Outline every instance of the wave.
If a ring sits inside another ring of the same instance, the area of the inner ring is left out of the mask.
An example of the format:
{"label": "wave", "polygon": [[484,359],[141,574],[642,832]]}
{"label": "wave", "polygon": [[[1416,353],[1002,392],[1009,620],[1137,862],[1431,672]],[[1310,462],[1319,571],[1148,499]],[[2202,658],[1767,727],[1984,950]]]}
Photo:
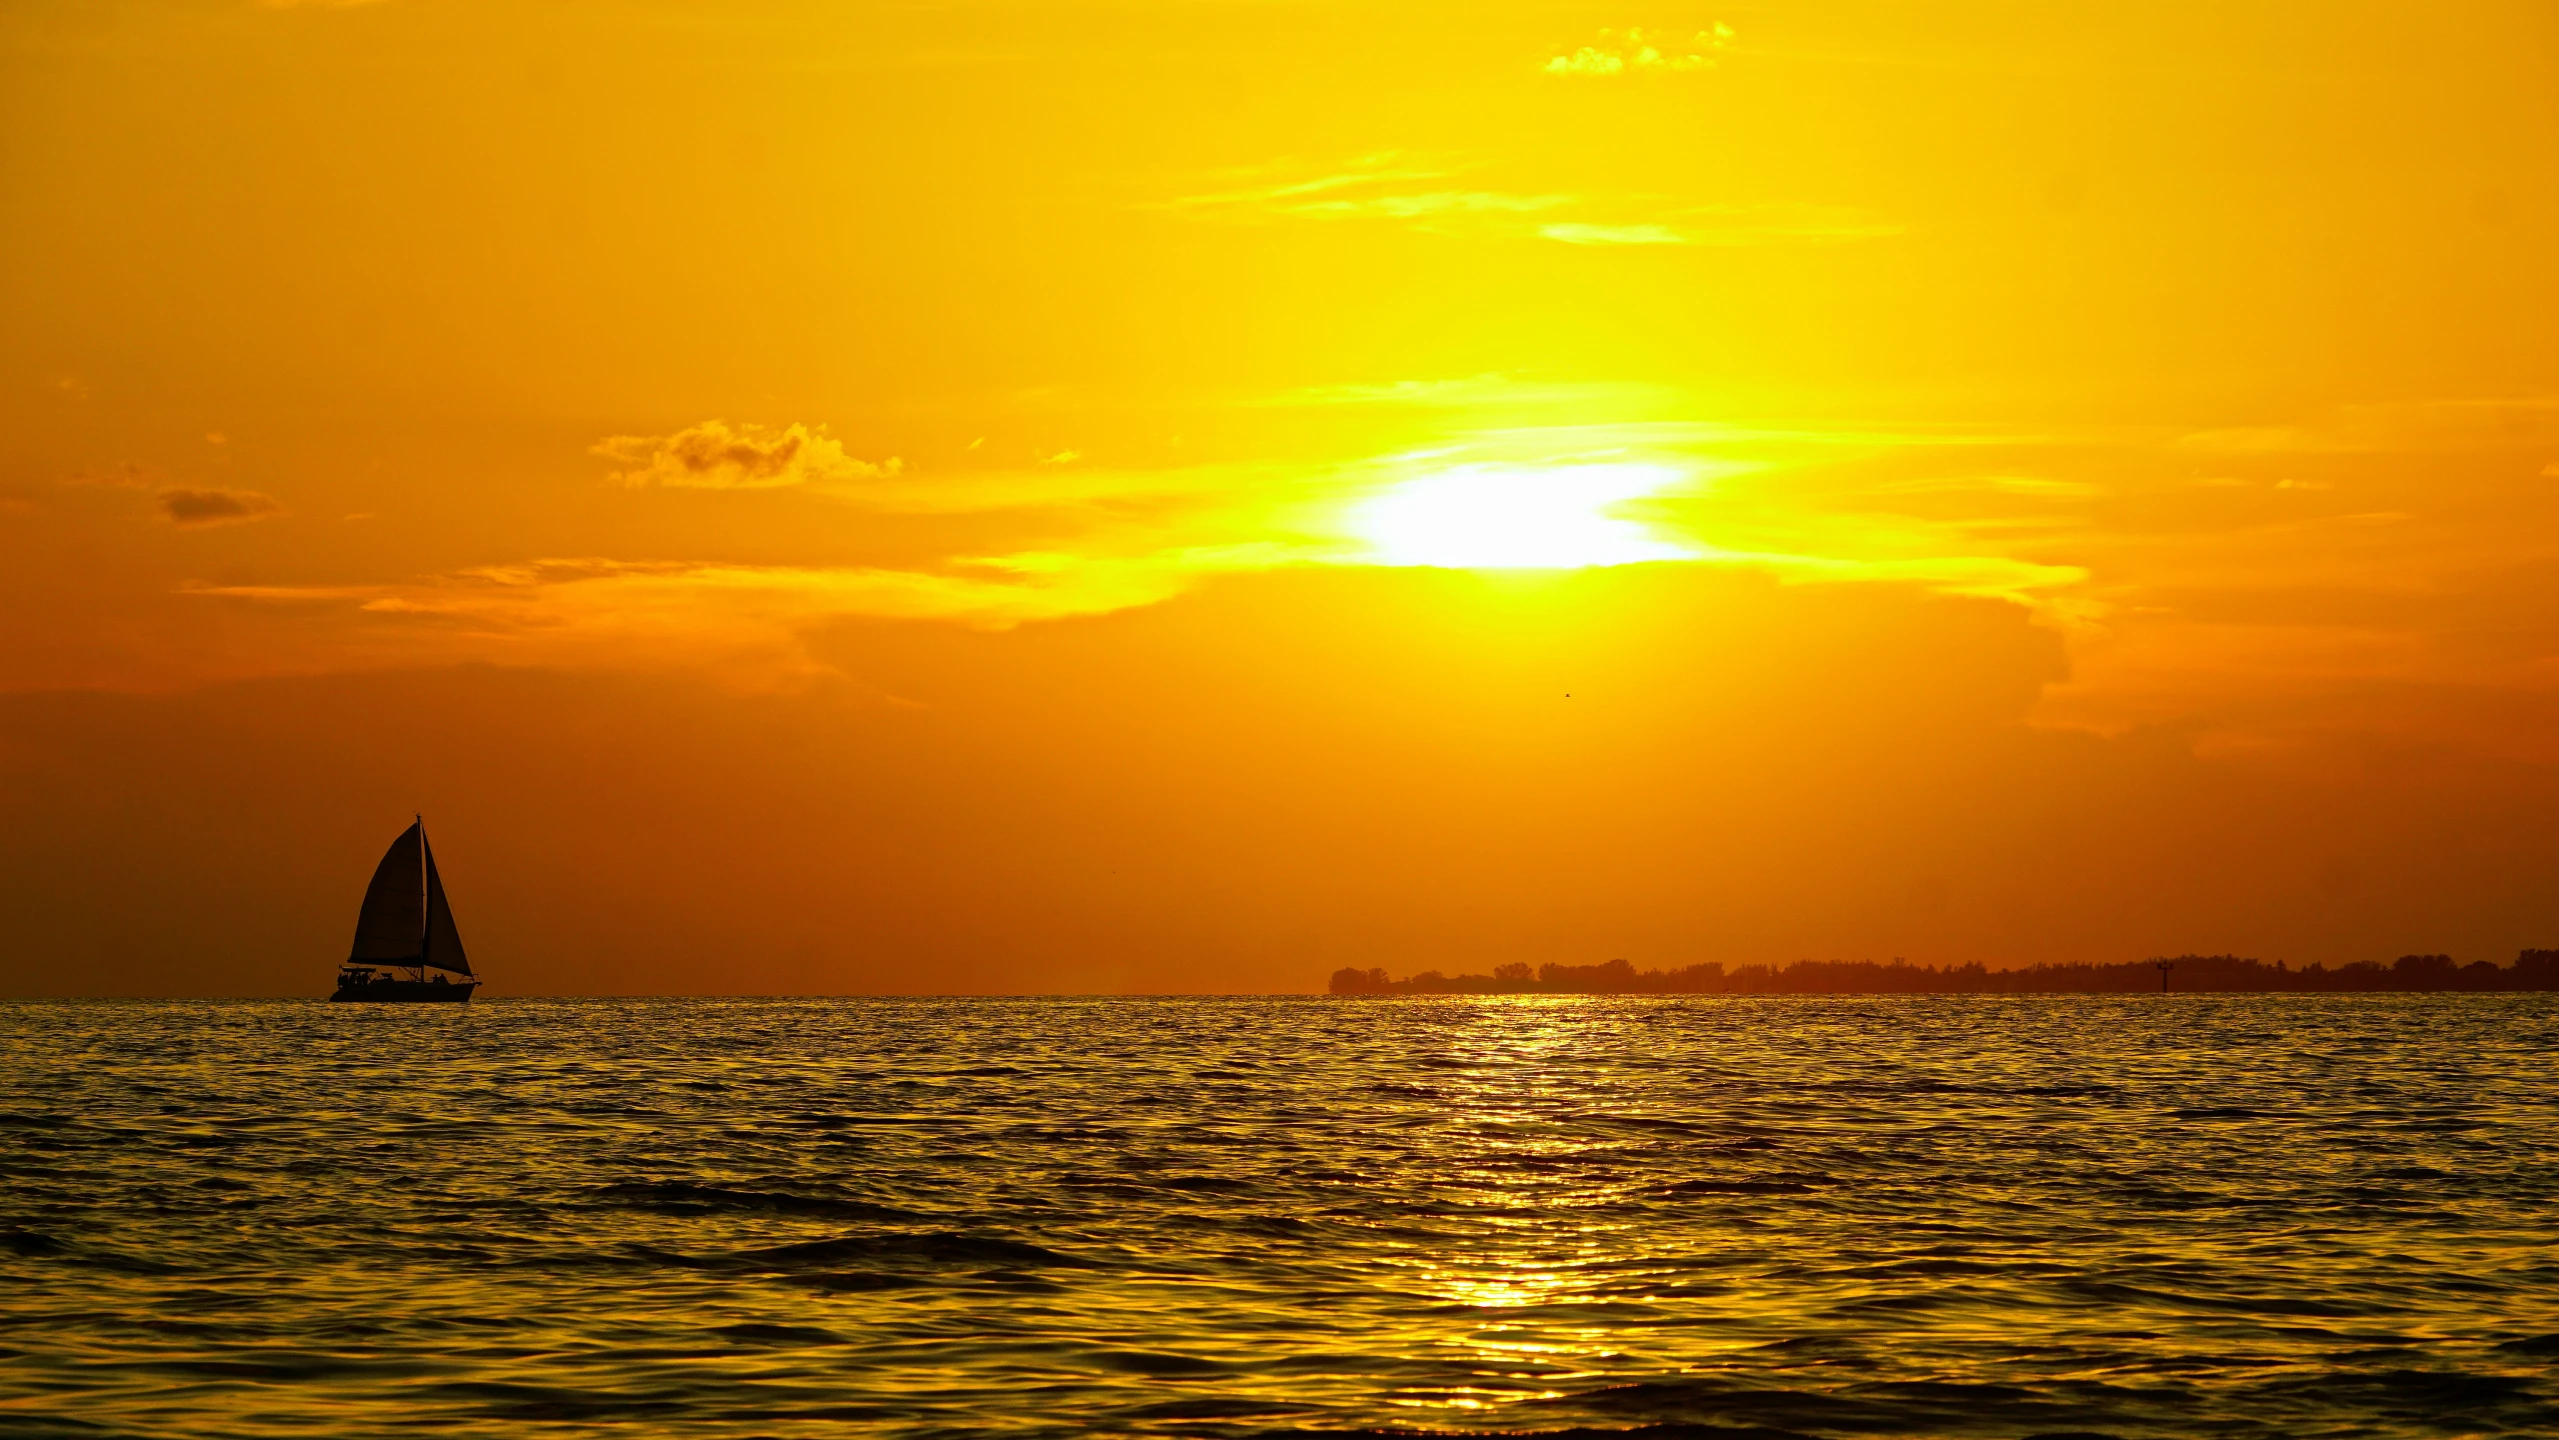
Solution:
{"label": "wave", "polygon": [[956,1232],[886,1232],[851,1235],[706,1255],[688,1255],[640,1245],[631,1248],[650,1259],[687,1268],[776,1273],[819,1270],[847,1265],[937,1269],[981,1269],[1098,1268],[1099,1262],[1027,1242]]}
{"label": "wave", "polygon": [[601,1203],[660,1213],[687,1215],[733,1212],[848,1220],[913,1221],[929,1218],[918,1212],[869,1202],[777,1191],[752,1190],[681,1181],[621,1182],[596,1188],[590,1192]]}

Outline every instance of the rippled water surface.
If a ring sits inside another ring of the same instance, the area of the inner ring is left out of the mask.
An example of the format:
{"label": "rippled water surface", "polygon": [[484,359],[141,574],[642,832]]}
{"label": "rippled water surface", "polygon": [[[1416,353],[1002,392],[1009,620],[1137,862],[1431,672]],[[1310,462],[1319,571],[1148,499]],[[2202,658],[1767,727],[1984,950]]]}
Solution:
{"label": "rippled water surface", "polygon": [[2170,996],[2166,997],[1160,999],[490,1002],[447,1008],[276,1002],[0,1006],[0,1431],[91,1436],[460,1433],[1239,1435],[1378,1430],[1855,1436],[2559,1434],[2559,1113],[2554,996]]}

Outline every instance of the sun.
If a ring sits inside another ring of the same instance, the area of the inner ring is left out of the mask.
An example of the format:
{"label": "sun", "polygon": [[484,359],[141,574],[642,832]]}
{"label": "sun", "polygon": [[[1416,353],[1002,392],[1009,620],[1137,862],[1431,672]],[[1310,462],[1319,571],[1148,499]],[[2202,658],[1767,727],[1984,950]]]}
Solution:
{"label": "sun", "polygon": [[1617,506],[1658,494],[1688,477],[1677,468],[1653,463],[1457,464],[1394,485],[1357,506],[1350,515],[1352,531],[1369,544],[1375,564],[1477,569],[1565,569],[1693,558],[1692,552],[1660,539],[1644,523],[1615,513]]}

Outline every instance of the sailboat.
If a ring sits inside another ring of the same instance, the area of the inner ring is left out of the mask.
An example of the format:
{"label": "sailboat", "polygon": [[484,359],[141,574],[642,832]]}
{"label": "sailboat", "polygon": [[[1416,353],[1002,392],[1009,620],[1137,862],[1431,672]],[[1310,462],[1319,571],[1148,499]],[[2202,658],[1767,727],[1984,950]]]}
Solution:
{"label": "sailboat", "polygon": [[467,1003],[480,982],[472,975],[420,816],[391,845],[377,867],[364,898],[349,959],[341,969],[332,1001]]}

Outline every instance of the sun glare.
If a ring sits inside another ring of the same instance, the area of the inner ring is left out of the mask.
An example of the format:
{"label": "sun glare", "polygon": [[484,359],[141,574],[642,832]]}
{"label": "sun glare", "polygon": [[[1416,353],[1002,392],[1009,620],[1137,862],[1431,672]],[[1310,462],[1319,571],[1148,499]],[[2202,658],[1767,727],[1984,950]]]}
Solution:
{"label": "sun glare", "polygon": [[1354,531],[1371,545],[1377,563],[1454,568],[1574,568],[1690,558],[1692,552],[1659,539],[1645,524],[1614,512],[1619,506],[1660,493],[1686,477],[1677,468],[1653,463],[1613,462],[1554,465],[1465,464],[1444,468],[1394,486],[1359,506],[1352,517]]}

